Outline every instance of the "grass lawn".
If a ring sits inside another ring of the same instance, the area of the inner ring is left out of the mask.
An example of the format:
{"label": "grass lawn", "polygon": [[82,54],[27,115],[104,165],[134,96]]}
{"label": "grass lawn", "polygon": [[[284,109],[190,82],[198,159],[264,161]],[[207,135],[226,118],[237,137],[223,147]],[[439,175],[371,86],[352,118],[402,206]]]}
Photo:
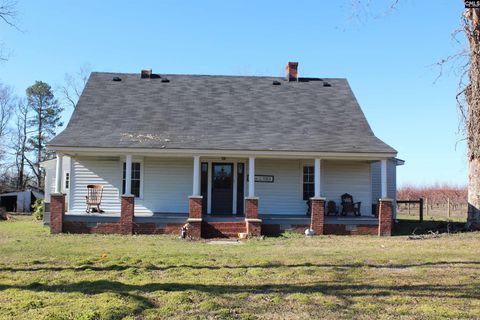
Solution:
{"label": "grass lawn", "polygon": [[61,235],[53,236],[40,223],[31,221],[29,217],[15,217],[13,221],[0,222],[0,319],[257,319],[333,319],[344,318],[373,319],[480,318],[480,233],[454,234],[426,240],[409,240],[404,236],[381,238],[370,236],[325,236],[308,239],[298,235],[251,240],[239,245],[222,245],[178,240],[171,236]]}

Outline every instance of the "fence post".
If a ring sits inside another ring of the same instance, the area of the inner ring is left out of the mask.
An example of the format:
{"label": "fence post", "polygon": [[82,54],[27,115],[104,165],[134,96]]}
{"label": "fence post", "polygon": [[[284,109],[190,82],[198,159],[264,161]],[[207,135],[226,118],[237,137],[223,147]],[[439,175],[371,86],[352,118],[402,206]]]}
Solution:
{"label": "fence post", "polygon": [[448,197],[447,202],[447,216],[449,219],[451,214],[450,209],[450,200]]}
{"label": "fence post", "polygon": [[429,214],[429,209],[428,198],[425,198],[426,213],[427,218]]}
{"label": "fence post", "polygon": [[424,208],[424,200],[425,199],[421,198],[419,200],[419,214],[420,222],[423,222]]}

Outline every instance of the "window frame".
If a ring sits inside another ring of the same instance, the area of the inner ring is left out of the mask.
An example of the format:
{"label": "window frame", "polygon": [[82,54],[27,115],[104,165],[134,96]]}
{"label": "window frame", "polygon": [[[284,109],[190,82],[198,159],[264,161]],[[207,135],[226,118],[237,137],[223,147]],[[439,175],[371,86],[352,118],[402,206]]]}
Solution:
{"label": "window frame", "polygon": [[[305,164],[302,167],[302,197],[304,201],[310,200],[311,197],[314,197],[315,179],[315,169],[313,165]],[[306,192],[306,185],[310,185],[310,190]],[[311,181],[306,181],[305,177],[310,177],[311,175]],[[306,176],[305,169],[309,167],[309,171]],[[306,193],[309,192],[308,196]]]}
{"label": "window frame", "polygon": [[[135,195],[135,199],[143,200],[144,196],[144,163],[143,159],[139,159],[135,158],[133,159],[132,160],[132,165],[137,162],[140,166],[140,174],[139,181],[140,179],[139,188],[139,196]],[[125,188],[124,183],[124,166],[126,169],[126,161],[122,159],[120,167],[120,195],[121,197],[124,193]],[[132,183],[133,181],[133,171],[132,169]]]}

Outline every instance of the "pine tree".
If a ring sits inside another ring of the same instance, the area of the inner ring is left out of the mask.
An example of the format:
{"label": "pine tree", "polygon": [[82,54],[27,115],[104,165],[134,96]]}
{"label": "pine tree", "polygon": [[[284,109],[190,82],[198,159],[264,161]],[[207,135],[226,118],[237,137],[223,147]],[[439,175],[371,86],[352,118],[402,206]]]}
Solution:
{"label": "pine tree", "polygon": [[34,113],[34,117],[29,121],[29,125],[35,129],[35,133],[29,140],[29,149],[36,154],[36,161],[28,161],[30,166],[36,177],[38,186],[42,188],[42,174],[40,166],[40,162],[44,160],[46,156],[45,143],[54,136],[57,128],[62,126],[61,119],[62,108],[56,99],[50,85],[41,81],[36,81],[34,85],[30,86],[26,91],[28,105]]}

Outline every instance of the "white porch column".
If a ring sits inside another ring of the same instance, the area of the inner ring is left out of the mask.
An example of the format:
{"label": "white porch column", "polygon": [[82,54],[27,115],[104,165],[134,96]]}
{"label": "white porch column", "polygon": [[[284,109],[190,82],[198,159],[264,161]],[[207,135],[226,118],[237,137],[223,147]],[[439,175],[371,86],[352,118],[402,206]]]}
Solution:
{"label": "white porch column", "polygon": [[126,164],[125,177],[125,191],[124,195],[131,195],[131,185],[132,165],[132,155],[126,155],[126,161],[125,166]]}
{"label": "white porch column", "polygon": [[381,197],[382,199],[386,199],[387,197],[387,161],[388,160],[385,159],[381,160]]}
{"label": "white porch column", "polygon": [[316,198],[320,198],[321,196],[321,160],[320,158],[316,158],[314,162],[314,197]]}
{"label": "white porch column", "polygon": [[192,195],[195,196],[199,196],[200,194],[200,156],[194,156],[193,176],[193,191]]}
{"label": "white porch column", "polygon": [[255,159],[254,157],[250,157],[249,160],[249,175],[248,196],[250,197],[254,197],[255,195]]}
{"label": "white porch column", "polygon": [[57,153],[56,170],[55,190],[55,194],[56,192],[58,194],[62,192],[62,187],[63,167],[63,154],[59,153]]}

